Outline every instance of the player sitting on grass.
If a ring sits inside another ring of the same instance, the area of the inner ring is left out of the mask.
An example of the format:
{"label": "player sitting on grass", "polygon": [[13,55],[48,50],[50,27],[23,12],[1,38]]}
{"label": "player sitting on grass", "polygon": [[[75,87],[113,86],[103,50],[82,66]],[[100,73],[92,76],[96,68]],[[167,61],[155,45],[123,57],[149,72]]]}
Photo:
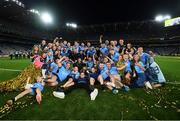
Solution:
{"label": "player sitting on grass", "polygon": [[108,69],[106,73],[107,73],[110,78],[110,82],[105,83],[109,86],[110,86],[120,89],[121,88],[125,90],[126,92],[129,91],[129,87],[121,83],[121,79],[120,75],[118,71],[118,68],[114,66],[114,65],[109,62],[106,63]]}
{"label": "player sitting on grass", "polygon": [[101,86],[101,89],[104,90],[105,88],[104,82],[102,76],[101,77],[99,69],[95,66],[94,65],[91,69],[90,74],[89,72],[90,80],[90,84],[91,88],[93,88],[96,82],[99,82]]}
{"label": "player sitting on grass", "polygon": [[72,81],[70,85],[73,85],[68,88],[64,90],[60,89],[57,89],[59,90],[53,92],[53,95],[58,98],[64,99],[65,98],[65,94],[66,95],[72,91],[79,88],[82,88],[86,90],[91,99],[91,100],[95,100],[97,95],[98,95],[98,89],[94,88],[96,89],[91,89],[89,83],[89,76],[85,75],[85,71],[83,71],[85,70],[81,71],[80,76],[78,79],[74,79],[73,82]]}
{"label": "player sitting on grass", "polygon": [[117,94],[118,92],[118,91],[115,86],[116,85],[107,85],[108,81],[110,84],[111,81],[109,76],[107,72],[108,72],[108,66],[107,68],[106,64],[100,63],[99,66],[100,73],[99,77],[102,77],[100,79],[102,80],[103,84],[105,84],[107,88],[111,90],[113,92],[111,93]]}
{"label": "player sitting on grass", "polygon": [[67,57],[64,57],[60,59],[58,63],[57,61],[58,68],[55,74],[54,72],[51,79],[48,79],[44,81],[50,86],[54,86],[58,85],[58,83],[64,82],[70,74],[71,72],[70,67],[70,63],[67,63],[65,68],[62,63],[63,63],[63,60]]}
{"label": "player sitting on grass", "polygon": [[64,89],[74,85],[74,80],[78,79],[80,75],[79,70],[78,72],[78,68],[76,65],[73,69],[73,70],[67,78],[69,78],[66,80],[68,80],[65,84],[60,87],[63,89]]}
{"label": "player sitting on grass", "polygon": [[29,84],[30,77],[28,77],[26,87],[25,85],[25,90],[19,94],[15,97],[10,100],[7,101],[7,104],[11,105],[19,99],[23,97],[28,94],[32,95],[36,95],[36,100],[38,103],[39,104],[41,103],[42,99],[42,92],[44,88],[45,83],[43,82],[43,78],[38,76],[37,78],[37,82],[33,84]]}

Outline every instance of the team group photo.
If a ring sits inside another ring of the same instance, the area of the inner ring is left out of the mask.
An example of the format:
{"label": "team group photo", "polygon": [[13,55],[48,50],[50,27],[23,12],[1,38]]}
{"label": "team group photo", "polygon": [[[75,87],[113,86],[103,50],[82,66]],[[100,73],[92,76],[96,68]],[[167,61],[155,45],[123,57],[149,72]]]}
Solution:
{"label": "team group photo", "polygon": [[0,3],[0,120],[180,120],[180,77],[179,73],[180,61],[180,17],[178,17],[178,6],[179,1],[157,1],[137,1],[137,3],[133,1],[105,1],[83,0],[74,1],[56,0],[52,1],[48,0],[27,1],[23,0],[2,0]]}

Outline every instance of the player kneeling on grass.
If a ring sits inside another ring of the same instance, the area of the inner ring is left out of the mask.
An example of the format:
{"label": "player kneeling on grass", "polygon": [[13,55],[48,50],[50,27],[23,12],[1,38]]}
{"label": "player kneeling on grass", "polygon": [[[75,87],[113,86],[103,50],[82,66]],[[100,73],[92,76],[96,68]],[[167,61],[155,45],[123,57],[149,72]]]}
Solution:
{"label": "player kneeling on grass", "polygon": [[136,54],[135,56],[134,54],[133,60],[134,64],[133,62],[134,66],[134,71],[135,71],[133,75],[134,78],[135,76],[135,78],[133,82],[133,86],[136,87],[142,87],[146,86],[146,88],[152,89],[152,88],[151,84],[147,80],[145,72],[146,68],[145,70],[145,66],[140,60],[140,58],[138,54]]}
{"label": "player kneeling on grass", "polygon": [[97,95],[98,95],[98,89],[95,88],[95,89],[90,88],[89,81],[89,77],[85,75],[85,71],[81,71],[80,76],[78,79],[74,79],[72,83],[71,81],[71,84],[68,85],[73,85],[64,90],[60,89],[57,89],[59,90],[53,92],[53,95],[58,98],[64,99],[67,94],[76,89],[81,88],[85,89],[89,95],[91,99],[91,100],[95,100]]}
{"label": "player kneeling on grass", "polygon": [[166,80],[159,66],[154,60],[154,56],[155,56],[153,52],[151,51],[149,51],[150,57],[150,62],[149,67],[146,72],[147,78],[148,76],[148,80],[150,81],[152,86],[154,87],[152,88],[157,88],[163,86],[164,86],[164,85],[166,81]]}
{"label": "player kneeling on grass", "polygon": [[7,104],[12,105],[14,102],[28,94],[32,95],[36,95],[36,100],[38,103],[39,104],[41,103],[42,99],[42,94],[41,92],[43,91],[45,83],[43,82],[43,78],[38,76],[37,78],[37,82],[33,84],[29,84],[30,77],[28,77],[26,87],[25,85],[25,90],[19,94],[15,97],[10,100],[7,101]]}

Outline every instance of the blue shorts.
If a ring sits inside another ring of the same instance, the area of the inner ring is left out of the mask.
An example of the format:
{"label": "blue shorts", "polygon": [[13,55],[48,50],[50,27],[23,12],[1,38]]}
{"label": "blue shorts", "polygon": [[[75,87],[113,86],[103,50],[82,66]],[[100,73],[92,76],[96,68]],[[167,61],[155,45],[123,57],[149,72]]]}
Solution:
{"label": "blue shorts", "polygon": [[135,81],[135,85],[138,87],[143,87],[145,83],[146,79],[147,81],[145,73],[138,73],[138,75],[137,73],[138,77]]}
{"label": "blue shorts", "polygon": [[29,94],[31,95],[35,95],[36,93],[36,89],[40,89],[40,91],[43,91],[44,87],[41,83],[34,83],[32,88],[31,86],[32,92]]}
{"label": "blue shorts", "polygon": [[96,81],[97,79],[99,76],[100,75],[96,73],[92,73],[91,72],[90,77],[95,79]]}

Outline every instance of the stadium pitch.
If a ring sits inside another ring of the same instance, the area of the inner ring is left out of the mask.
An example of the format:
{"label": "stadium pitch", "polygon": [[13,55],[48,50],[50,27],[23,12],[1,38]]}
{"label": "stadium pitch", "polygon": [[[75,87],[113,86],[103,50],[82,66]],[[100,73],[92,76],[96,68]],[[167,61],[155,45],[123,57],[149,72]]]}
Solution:
{"label": "stadium pitch", "polygon": [[[180,93],[180,76],[179,72],[180,62],[180,58],[176,57],[164,57],[160,56],[155,58],[162,70],[168,82],[165,86],[158,89],[152,90],[146,90],[145,88],[131,89],[128,93],[121,91],[116,95],[115,95],[108,91],[102,92],[101,90],[95,101],[90,101],[85,91],[83,90],[77,90],[70,94],[63,100],[58,99],[53,97],[52,93],[55,88],[46,87],[43,96],[43,100],[41,105],[38,105],[32,98],[34,97],[27,96],[16,103],[12,110],[5,110],[6,113],[0,112],[0,119],[17,120],[24,119],[30,119],[34,120],[47,119],[83,119],[98,120],[102,119],[117,120],[130,120],[134,119],[139,120],[139,119],[146,120],[160,120],[164,119],[169,120],[180,120],[180,99],[179,101]],[[12,60],[5,58],[1,58],[0,61],[0,83],[9,80],[17,76],[22,72],[18,71],[12,71],[15,70],[22,70],[26,68],[30,64],[31,64],[30,60]],[[12,92],[0,92],[0,110],[7,100],[19,93],[19,91],[14,91]]]}

